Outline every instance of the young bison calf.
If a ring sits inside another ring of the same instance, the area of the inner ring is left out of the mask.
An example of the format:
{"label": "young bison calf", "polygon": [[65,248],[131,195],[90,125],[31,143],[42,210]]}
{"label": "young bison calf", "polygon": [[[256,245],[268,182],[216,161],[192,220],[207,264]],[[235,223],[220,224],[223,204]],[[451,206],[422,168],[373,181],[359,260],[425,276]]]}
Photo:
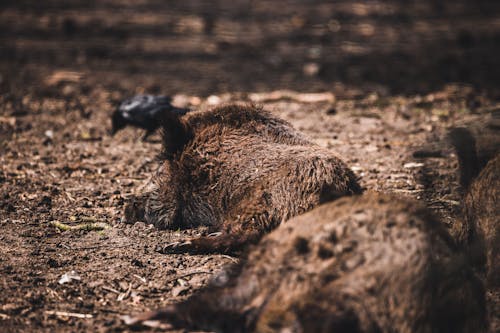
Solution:
{"label": "young bison calf", "polygon": [[370,193],[325,204],[282,225],[265,237],[248,254],[242,264],[216,277],[211,285],[187,300],[160,311],[146,314],[132,319],[130,323],[158,320],[166,327],[211,330],[222,332],[394,332],[404,333],[445,332],[484,332],[486,326],[485,319],[484,291],[481,283],[469,269],[464,258],[454,250],[452,241],[447,233],[425,208],[413,201]]}
{"label": "young bison calf", "polygon": [[217,108],[210,111],[192,113],[182,117],[168,112],[164,124],[164,161],[153,178],[146,193],[132,201],[126,209],[126,220],[133,222],[142,218],[160,228],[184,228],[205,225],[212,232],[217,232],[218,236],[196,238],[181,244],[168,245],[163,251],[201,253],[239,251],[245,244],[258,241],[261,236],[292,217],[308,211],[321,202],[361,191],[354,174],[341,159],[329,151],[311,143],[285,122],[258,108],[231,105]]}

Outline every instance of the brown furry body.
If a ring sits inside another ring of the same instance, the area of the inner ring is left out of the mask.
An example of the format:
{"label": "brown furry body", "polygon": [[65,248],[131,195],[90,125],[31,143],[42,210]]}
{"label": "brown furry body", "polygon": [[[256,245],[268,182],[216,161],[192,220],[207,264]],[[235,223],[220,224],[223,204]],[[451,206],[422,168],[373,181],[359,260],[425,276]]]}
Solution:
{"label": "brown furry body", "polygon": [[143,214],[146,221],[160,228],[195,227],[201,225],[209,226],[212,232],[223,232],[217,237],[201,237],[171,248],[166,251],[175,252],[188,251],[197,253],[210,252],[230,252],[237,251],[246,244],[258,241],[262,235],[278,226],[282,222],[311,209],[321,202],[360,192],[356,177],[340,158],[328,151],[311,143],[284,121],[274,117],[269,113],[254,107],[226,106],[203,112],[192,113],[182,118],[171,115],[165,121],[165,160],[152,180],[147,192],[128,206],[128,219],[134,220]]}
{"label": "brown furry body", "polygon": [[469,269],[464,258],[453,249],[453,243],[447,233],[426,209],[416,202],[389,196],[370,193],[325,204],[282,225],[264,238],[249,253],[241,265],[215,279],[213,285],[187,300],[160,311],[136,317],[136,321],[161,320],[176,328],[214,330],[218,332],[421,332],[483,332],[485,328],[484,290],[481,283]]}
{"label": "brown furry body", "polygon": [[500,287],[500,182],[500,153],[496,157],[489,161],[485,168],[481,171],[479,175],[471,185],[464,199],[465,213],[466,224],[477,239],[484,249],[486,260],[486,271],[488,284],[491,286]]}
{"label": "brown furry body", "polygon": [[499,200],[500,192],[500,115],[496,117],[492,116],[488,121],[471,124],[468,128],[461,128],[453,129],[450,134],[451,139],[457,151],[459,161],[461,182],[465,192],[464,198],[463,221],[458,221],[458,239],[460,243],[469,246],[474,264],[481,267],[485,264],[486,278],[490,286],[500,286],[500,204]]}

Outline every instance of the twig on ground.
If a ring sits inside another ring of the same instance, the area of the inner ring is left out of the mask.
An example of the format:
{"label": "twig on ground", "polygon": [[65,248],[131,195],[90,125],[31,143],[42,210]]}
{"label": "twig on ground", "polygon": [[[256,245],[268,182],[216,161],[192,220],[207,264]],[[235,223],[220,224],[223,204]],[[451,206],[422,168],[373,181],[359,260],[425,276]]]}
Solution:
{"label": "twig on ground", "polygon": [[179,279],[193,275],[200,274],[212,274],[214,273],[209,271],[203,270],[199,270],[201,271],[193,271],[178,275],[177,276],[166,281],[165,285],[166,284],[173,282]]}
{"label": "twig on ground", "polygon": [[74,313],[61,311],[56,311],[48,310],[44,312],[49,315],[54,315],[58,317],[71,317],[84,319],[88,319],[93,318],[93,315],[89,314],[78,313]]}

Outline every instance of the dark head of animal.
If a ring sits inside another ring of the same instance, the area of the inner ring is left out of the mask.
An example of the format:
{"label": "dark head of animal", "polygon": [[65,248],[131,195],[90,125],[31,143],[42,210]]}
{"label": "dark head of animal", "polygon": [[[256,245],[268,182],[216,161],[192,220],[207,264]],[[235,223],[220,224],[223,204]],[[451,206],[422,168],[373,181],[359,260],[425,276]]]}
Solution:
{"label": "dark head of animal", "polygon": [[164,146],[164,160],[150,182],[148,191],[142,197],[145,220],[161,228],[184,228],[205,225],[213,231],[223,233],[218,237],[203,238],[191,240],[189,252],[231,252],[239,246],[256,241],[265,233],[273,229],[282,222],[311,209],[322,202],[361,192],[356,176],[337,155],[312,143],[285,121],[274,116],[269,112],[253,106],[228,105],[203,112],[194,112],[182,117],[169,113],[163,114]]}
{"label": "dark head of animal", "polygon": [[111,134],[113,135],[118,131],[129,125],[144,129],[146,130],[146,137],[155,131],[161,124],[162,114],[170,112],[174,113],[178,115],[183,115],[189,111],[188,109],[179,108],[172,106],[170,97],[164,96],[142,95],[137,95],[122,102],[112,115],[112,127]]}
{"label": "dark head of animal", "polygon": [[110,133],[111,135],[115,135],[118,131],[126,127],[128,124],[127,120],[126,120],[119,111],[120,110],[116,110],[112,115],[111,119],[112,121],[112,127]]}

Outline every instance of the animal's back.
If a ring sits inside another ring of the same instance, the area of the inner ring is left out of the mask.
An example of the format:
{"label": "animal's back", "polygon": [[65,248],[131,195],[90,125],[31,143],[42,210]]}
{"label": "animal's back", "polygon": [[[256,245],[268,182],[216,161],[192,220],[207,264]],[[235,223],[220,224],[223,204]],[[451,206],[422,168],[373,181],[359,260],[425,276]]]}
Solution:
{"label": "animal's back", "polygon": [[[243,219],[253,217],[244,215],[245,205],[249,213],[251,209],[262,210],[262,206],[269,206],[282,213],[280,219],[286,219],[308,210],[319,203],[320,185],[326,189],[336,187],[339,194],[356,188],[355,177],[342,160],[337,156],[322,148],[310,145],[270,142],[258,134],[244,135],[227,130],[225,134],[212,136],[210,141],[204,144],[196,143],[196,149],[191,150],[195,157],[187,153],[183,156],[185,163],[198,163],[198,167],[191,175],[191,181],[188,186],[191,193],[203,193],[212,206],[221,208],[220,221],[230,218],[234,218],[238,215]],[[201,222],[192,220],[187,224],[195,224]],[[312,199],[316,194],[317,200]]]}

